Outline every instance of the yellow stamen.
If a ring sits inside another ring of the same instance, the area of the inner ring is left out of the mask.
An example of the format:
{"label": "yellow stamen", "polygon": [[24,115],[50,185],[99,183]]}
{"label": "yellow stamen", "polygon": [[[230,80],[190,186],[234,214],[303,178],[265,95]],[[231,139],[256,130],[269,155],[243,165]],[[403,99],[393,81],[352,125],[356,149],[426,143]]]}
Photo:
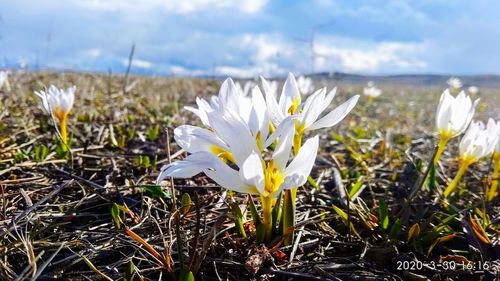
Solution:
{"label": "yellow stamen", "polygon": [[262,136],[261,132],[259,131],[257,134],[256,138],[257,146],[259,150],[259,151],[263,151],[263,147]]}
{"label": "yellow stamen", "polygon": [[273,196],[279,189],[279,188],[284,181],[285,177],[281,170],[275,166],[273,159],[267,163],[263,162],[264,172],[264,191],[261,195],[261,200],[263,216],[262,222],[263,222],[265,233],[265,240],[269,242],[272,237],[272,212],[273,208],[276,203],[277,199],[273,198]]}
{"label": "yellow stamen", "polygon": [[293,102],[291,106],[289,107],[288,112],[291,115],[295,114],[296,111],[300,103],[299,96],[298,98],[297,96],[293,98]]}
{"label": "yellow stamen", "polygon": [[217,146],[213,145],[211,148],[211,152],[225,162],[230,162],[235,163],[235,161],[234,157],[232,153],[221,148]]}
{"label": "yellow stamen", "polygon": [[304,134],[305,129],[304,124],[299,124],[298,120],[295,120],[295,133],[293,141],[293,154],[295,157],[298,153],[302,144],[302,138]]}
{"label": "yellow stamen", "polygon": [[265,196],[270,196],[276,193],[279,189],[279,188],[284,181],[285,177],[281,170],[277,167],[275,165],[274,160],[270,160],[267,164],[264,170],[265,184],[264,186]]}

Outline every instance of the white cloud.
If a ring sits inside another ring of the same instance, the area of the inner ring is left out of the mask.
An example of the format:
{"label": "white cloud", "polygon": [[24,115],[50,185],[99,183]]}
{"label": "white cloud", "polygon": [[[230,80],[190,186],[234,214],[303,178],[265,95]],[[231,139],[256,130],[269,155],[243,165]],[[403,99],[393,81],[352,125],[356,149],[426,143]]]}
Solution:
{"label": "white cloud", "polygon": [[82,55],[85,57],[92,59],[95,59],[102,55],[102,50],[97,48],[93,48],[91,49],[85,50]]}
{"label": "white cloud", "polygon": [[328,43],[324,41],[315,45],[315,52],[316,56],[315,63],[316,68],[320,70],[331,70],[331,69],[349,72],[397,72],[406,69],[421,69],[427,67],[427,62],[419,59],[420,55],[427,49],[426,45],[422,43],[392,42],[374,42],[359,40],[337,38],[332,41],[329,37],[332,42]]}
{"label": "white cloud", "polygon": [[[137,59],[133,59],[132,63],[132,67],[135,67],[144,69],[148,69],[152,67],[153,67],[153,63],[145,60]],[[128,59],[123,59],[122,61],[122,65],[126,67],[128,66]]]}
{"label": "white cloud", "polygon": [[223,75],[239,78],[255,78],[261,75],[264,76],[268,76],[285,73],[285,70],[276,64],[272,63],[262,63],[256,66],[247,67],[243,66],[218,66],[215,70],[217,75]]}
{"label": "white cloud", "polygon": [[240,11],[249,14],[255,14],[262,10],[269,0],[244,0],[240,1],[226,0],[143,0],[139,3],[134,0],[72,0],[84,8],[108,11],[131,12],[141,10],[154,10],[158,8],[162,8],[168,12],[179,14],[188,14],[201,11],[219,9],[231,9]]}

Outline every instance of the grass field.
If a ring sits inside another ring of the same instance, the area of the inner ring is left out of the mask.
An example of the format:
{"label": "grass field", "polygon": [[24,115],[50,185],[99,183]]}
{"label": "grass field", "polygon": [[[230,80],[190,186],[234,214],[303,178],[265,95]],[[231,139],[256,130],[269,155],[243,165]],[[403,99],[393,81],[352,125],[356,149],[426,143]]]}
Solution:
{"label": "grass field", "polygon": [[[486,203],[483,190],[491,183],[491,161],[486,158],[470,167],[460,185],[462,194],[448,206],[441,204],[438,195],[452,179],[458,168],[457,137],[450,142],[431,181],[419,190],[415,184],[427,165],[435,145],[435,113],[441,92],[446,86],[380,84],[383,96],[369,103],[363,95],[357,106],[338,126],[321,131],[320,152],[311,175],[314,180],[301,187],[298,192],[296,237],[293,246],[282,246],[280,238],[264,246],[251,239],[255,230],[247,204],[250,197],[239,194],[229,194],[202,174],[188,180],[167,181],[160,187],[154,183],[162,165],[185,156],[172,139],[173,129],[180,124],[198,124],[198,119],[182,107],[194,103],[196,96],[207,97],[217,93],[221,81],[172,78],[131,77],[126,88],[123,77],[72,73],[17,73],[10,77],[10,90],[0,90],[0,280],[51,279],[82,280],[131,280],[148,280],[173,279],[178,276],[182,264],[186,265],[198,280],[446,280],[494,280],[500,276],[500,199]],[[63,87],[77,85],[76,100],[68,122],[68,131],[71,138],[71,153],[64,155],[58,150],[53,120],[43,112],[33,92],[51,84]],[[479,92],[481,101],[474,119],[486,121],[488,117],[499,118],[500,89],[486,89]],[[334,103],[338,105],[349,97],[362,92],[363,85],[350,85],[340,81],[317,80],[316,86],[339,87]],[[233,199],[242,206],[247,239],[242,238],[235,226],[229,203]],[[121,223],[117,224],[111,215],[118,210]],[[174,205],[182,210],[181,215],[172,215]],[[191,204],[182,199],[184,194],[190,194]]]}

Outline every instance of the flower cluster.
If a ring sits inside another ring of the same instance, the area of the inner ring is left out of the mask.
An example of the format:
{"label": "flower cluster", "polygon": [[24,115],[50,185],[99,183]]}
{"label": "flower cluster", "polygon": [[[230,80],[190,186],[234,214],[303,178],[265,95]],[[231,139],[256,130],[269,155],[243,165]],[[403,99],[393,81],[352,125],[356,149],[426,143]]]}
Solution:
{"label": "flower cluster", "polygon": [[[495,147],[500,140],[500,122],[496,122],[490,118],[486,125],[482,122],[473,122],[472,120],[475,112],[475,108],[480,99],[472,102],[471,98],[462,91],[455,98],[450,94],[450,90],[446,89],[441,96],[437,110],[436,125],[439,137],[439,141],[433,162],[436,166],[440,157],[444,151],[446,144],[453,138],[465,132],[459,146],[459,157],[461,164],[456,176],[446,189],[443,194],[445,198],[452,194],[455,190],[461,178],[469,166],[477,161],[494,153]],[[496,195],[496,186],[492,186],[487,196],[491,201]]]}
{"label": "flower cluster", "polygon": [[336,93],[336,88],[327,93],[326,89],[317,90],[303,102],[295,77],[290,73],[277,100],[275,95],[276,89],[262,77],[263,94],[258,86],[253,87],[248,97],[229,78],[222,84],[218,96],[213,96],[208,100],[196,98],[197,107],[185,107],[199,117],[205,128],[188,125],[179,126],[174,131],[174,137],[177,144],[191,154],[183,160],[163,166],[157,180],[158,184],[167,177],[186,178],[203,173],[224,188],[238,192],[260,196],[262,211],[262,224],[265,240],[271,240],[276,223],[271,214],[277,203],[280,194],[289,192],[292,202],[297,188],[305,184],[316,159],[319,142],[319,136],[310,137],[302,144],[302,139],[306,133],[318,129],[333,126],[342,120],[354,107],[359,97],[354,96],[333,110],[325,114]]}

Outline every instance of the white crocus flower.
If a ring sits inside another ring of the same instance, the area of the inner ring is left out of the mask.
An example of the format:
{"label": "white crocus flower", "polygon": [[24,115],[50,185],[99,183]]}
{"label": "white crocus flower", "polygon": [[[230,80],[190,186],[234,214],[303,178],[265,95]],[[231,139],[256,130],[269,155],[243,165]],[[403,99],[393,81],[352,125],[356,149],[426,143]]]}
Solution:
{"label": "white crocus flower", "polygon": [[314,86],[313,81],[311,78],[303,76],[299,76],[297,79],[297,85],[301,94],[303,95],[307,95],[311,93],[314,89]]}
{"label": "white crocus flower", "polygon": [[372,81],[369,81],[367,87],[366,86],[363,90],[363,94],[369,98],[369,100],[373,100],[373,99],[378,97],[382,94],[382,90],[376,87]]}
{"label": "white crocus flower", "polygon": [[74,94],[76,90],[76,86],[71,87],[66,89],[59,89],[52,84],[47,91],[43,91],[35,92],[36,95],[41,99],[43,108],[50,114],[55,117],[59,121],[60,129],[61,136],[64,143],[67,143],[67,134],[66,123],[67,117],[69,112],[72,108],[74,100]]}
{"label": "white crocus flower", "polygon": [[500,128],[500,123],[498,124],[492,119],[489,120],[486,126],[481,122],[472,122],[472,123],[463,137],[459,145],[460,159],[461,165],[456,176],[444,192],[444,198],[448,197],[455,189],[462,176],[468,167],[482,158],[492,154],[497,144]]}
{"label": "white crocus flower", "polygon": [[451,95],[449,89],[446,89],[441,96],[437,110],[436,125],[440,139],[438,146],[438,150],[433,163],[437,163],[448,141],[453,138],[463,133],[469,125],[475,112],[475,107],[479,101],[479,99],[473,103],[470,97],[463,91],[460,92],[456,98]]}
{"label": "white crocus flower", "polygon": [[459,78],[455,77],[451,77],[447,80],[447,84],[453,89],[457,89],[455,90],[461,89],[463,85],[462,82]]}
{"label": "white crocus flower", "polygon": [[9,82],[8,79],[8,72],[6,71],[0,71],[0,89],[2,89],[5,85],[5,89],[8,91],[10,88]]}
{"label": "white crocus flower", "polygon": [[68,114],[71,109],[73,105],[74,99],[74,94],[76,90],[76,86],[71,87],[66,89],[59,89],[52,84],[47,91],[43,91],[35,92],[36,95],[41,98],[43,107],[47,112],[53,114],[60,122]]}
{"label": "white crocus flower", "polygon": [[468,93],[473,95],[478,93],[479,92],[479,88],[476,86],[472,86],[468,87]]}
{"label": "white crocus flower", "polygon": [[266,101],[269,114],[274,125],[279,125],[288,115],[299,114],[296,123],[296,135],[294,141],[294,148],[295,154],[300,146],[301,139],[305,133],[314,130],[333,126],[339,123],[354,107],[359,99],[359,95],[354,96],[333,110],[321,117],[322,113],[328,108],[336,94],[336,87],[327,94],[325,88],[318,90],[307,98],[305,102],[301,103],[300,94],[296,84],[294,76],[290,73],[286,81],[278,103],[269,90],[266,79],[262,78],[263,87],[266,94]]}

